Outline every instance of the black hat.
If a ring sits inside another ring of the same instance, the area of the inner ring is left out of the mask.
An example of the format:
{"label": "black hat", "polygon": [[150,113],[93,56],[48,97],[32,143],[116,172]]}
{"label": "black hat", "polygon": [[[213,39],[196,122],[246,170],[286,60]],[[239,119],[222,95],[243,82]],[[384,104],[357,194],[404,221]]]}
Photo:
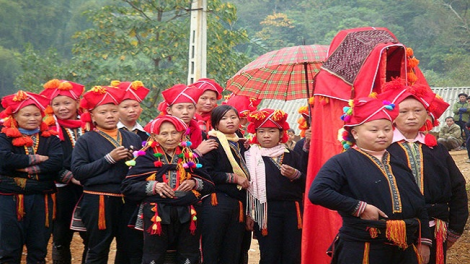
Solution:
{"label": "black hat", "polygon": [[467,94],[462,92],[463,93],[459,93],[458,96],[459,97],[463,95],[463,96],[468,97],[468,95]]}

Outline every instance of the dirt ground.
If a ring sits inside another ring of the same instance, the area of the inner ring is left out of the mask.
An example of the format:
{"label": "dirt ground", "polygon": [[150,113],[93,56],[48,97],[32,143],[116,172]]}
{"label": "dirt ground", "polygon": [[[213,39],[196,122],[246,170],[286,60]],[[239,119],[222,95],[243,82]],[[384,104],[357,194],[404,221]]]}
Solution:
{"label": "dirt ground", "polygon": [[[470,225],[470,221],[468,221],[463,235],[454,245],[450,250],[448,250],[447,264],[455,264],[470,263]],[[465,149],[460,151],[450,151],[457,165],[467,180],[467,193],[470,198],[470,163],[465,162],[468,158]],[[81,253],[83,249],[83,246],[80,241],[80,237],[76,234],[72,242],[72,254],[73,258],[72,263],[81,263]],[[254,264],[259,262],[259,252],[257,240],[253,240],[249,254],[249,263]],[[111,248],[109,263],[113,263],[116,249],[114,242]],[[52,263],[51,258],[51,242],[49,246],[47,261],[47,263]],[[24,260],[22,263],[26,263]]]}

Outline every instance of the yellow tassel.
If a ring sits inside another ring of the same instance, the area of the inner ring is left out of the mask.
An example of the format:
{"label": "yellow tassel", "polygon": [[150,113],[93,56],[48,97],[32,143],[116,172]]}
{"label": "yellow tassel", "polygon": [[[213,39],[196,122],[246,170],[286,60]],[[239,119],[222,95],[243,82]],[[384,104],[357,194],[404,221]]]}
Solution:
{"label": "yellow tassel", "polygon": [[378,234],[379,232],[377,228],[369,227],[368,230],[371,238],[373,238],[373,239],[378,237]]}
{"label": "yellow tassel", "polygon": [[444,264],[444,244],[446,240],[447,236],[447,224],[443,221],[439,219],[435,219],[436,223],[434,234],[436,243],[436,264]]}
{"label": "yellow tassel", "polygon": [[100,195],[99,198],[99,211],[98,226],[99,230],[105,230],[106,228],[105,212],[105,208],[104,195]]}
{"label": "yellow tassel", "polygon": [[243,205],[241,201],[239,201],[239,222],[242,223],[244,222],[244,214]]}
{"label": "yellow tassel", "polygon": [[53,204],[53,214],[52,219],[55,220],[56,218],[56,214],[57,210],[56,205],[56,193],[52,193],[54,194],[51,194],[51,196]]}
{"label": "yellow tassel", "polygon": [[46,194],[44,195],[45,211],[45,227],[49,227],[49,207],[48,198],[48,194]]}
{"label": "yellow tassel", "polygon": [[362,264],[369,264],[369,256],[370,248],[370,244],[369,242],[365,242],[363,258],[363,260]]}
{"label": "yellow tassel", "polygon": [[147,180],[145,181],[155,181],[156,179],[156,173],[154,173],[145,179]]}
{"label": "yellow tassel", "polygon": [[393,242],[393,244],[405,250],[408,246],[406,236],[406,225],[404,221],[402,220],[388,220],[386,223],[386,237],[389,241]]}
{"label": "yellow tassel", "polygon": [[414,252],[415,252],[417,258],[418,264],[423,264],[423,260],[421,255],[420,255],[418,250],[416,246],[413,244],[412,244]]}
{"label": "yellow tassel", "polygon": [[218,204],[217,197],[216,193],[212,193],[211,196],[211,202],[212,206],[217,206]]}
{"label": "yellow tassel", "polygon": [[17,202],[17,217],[18,221],[21,221],[23,218],[25,213],[24,212],[24,195],[22,194],[18,194],[17,196],[16,194]]}
{"label": "yellow tassel", "polygon": [[302,229],[302,218],[301,213],[300,206],[298,201],[295,201],[297,215],[298,229]]}

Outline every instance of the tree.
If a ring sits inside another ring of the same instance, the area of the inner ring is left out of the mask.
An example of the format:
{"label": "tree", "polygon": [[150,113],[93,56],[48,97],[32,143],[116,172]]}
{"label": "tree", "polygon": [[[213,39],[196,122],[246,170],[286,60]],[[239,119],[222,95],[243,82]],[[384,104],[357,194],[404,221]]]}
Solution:
{"label": "tree", "polygon": [[20,71],[20,65],[18,61],[15,57],[16,53],[12,50],[7,49],[1,46],[0,47],[0,97],[10,94],[14,93],[15,89],[13,85],[13,82],[15,78]]}

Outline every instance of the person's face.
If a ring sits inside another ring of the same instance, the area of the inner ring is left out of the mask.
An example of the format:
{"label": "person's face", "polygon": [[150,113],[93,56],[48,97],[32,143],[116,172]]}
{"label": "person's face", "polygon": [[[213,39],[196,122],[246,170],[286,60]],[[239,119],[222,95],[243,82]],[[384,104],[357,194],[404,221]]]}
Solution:
{"label": "person's face", "polygon": [[51,101],[51,105],[55,115],[58,119],[65,120],[73,120],[77,119],[78,102],[70,97],[60,95],[56,97]]}
{"label": "person's face", "polygon": [[155,137],[160,146],[164,149],[168,151],[172,151],[173,150],[178,146],[181,141],[182,136],[183,132],[181,131],[177,131],[175,127],[172,123],[168,122],[163,122],[160,127],[160,132],[159,134],[155,134]]}
{"label": "person's face", "polygon": [[467,97],[463,95],[462,95],[460,96],[459,97],[459,101],[463,103],[467,100]]}
{"label": "person's face", "polygon": [[142,114],[142,109],[139,102],[135,100],[128,99],[121,102],[119,106],[119,118],[125,123],[133,123],[137,121],[140,116],[141,112]]}
{"label": "person's face", "polygon": [[119,106],[112,104],[105,104],[97,107],[92,110],[91,113],[92,121],[96,123],[96,127],[110,130],[108,129],[113,129],[117,128],[117,124],[119,120]]}
{"label": "person's face", "polygon": [[356,145],[361,148],[374,151],[380,151],[384,150],[392,143],[393,135],[393,129],[392,124],[389,120],[383,119],[379,119],[373,121],[367,122],[361,125],[352,128],[351,132],[356,141]]}
{"label": "person's face", "polygon": [[177,103],[167,108],[167,112],[171,115],[177,117],[181,119],[187,124],[191,123],[190,122],[193,118],[196,111],[196,106],[192,103]]}
{"label": "person's face", "polygon": [[280,129],[276,128],[258,128],[256,131],[256,136],[259,143],[261,147],[267,148],[271,148],[277,146],[282,138],[282,134]]}
{"label": "person's face", "polygon": [[40,109],[34,105],[29,105],[27,106],[22,108],[16,113],[13,116],[17,122],[19,127],[23,129],[29,130],[33,130],[39,128],[42,120],[42,115]]}
{"label": "person's face", "polygon": [[234,110],[229,110],[222,118],[217,125],[216,129],[225,134],[232,134],[236,132],[239,127],[240,121],[239,117],[237,115]]}
{"label": "person's face", "polygon": [[216,107],[217,103],[217,94],[215,91],[207,90],[199,97],[196,107],[199,112],[210,112]]}
{"label": "person's face", "polygon": [[288,134],[289,140],[293,141],[295,137],[295,134],[293,132],[289,131]]}
{"label": "person's face", "polygon": [[408,98],[404,100],[399,104],[399,114],[394,122],[396,127],[400,132],[405,133],[417,133],[424,124],[428,115],[424,106],[417,100],[413,98]]}
{"label": "person's face", "polygon": [[453,123],[454,125],[454,120],[451,118],[446,119],[445,121],[448,127],[449,126],[450,127]]}

